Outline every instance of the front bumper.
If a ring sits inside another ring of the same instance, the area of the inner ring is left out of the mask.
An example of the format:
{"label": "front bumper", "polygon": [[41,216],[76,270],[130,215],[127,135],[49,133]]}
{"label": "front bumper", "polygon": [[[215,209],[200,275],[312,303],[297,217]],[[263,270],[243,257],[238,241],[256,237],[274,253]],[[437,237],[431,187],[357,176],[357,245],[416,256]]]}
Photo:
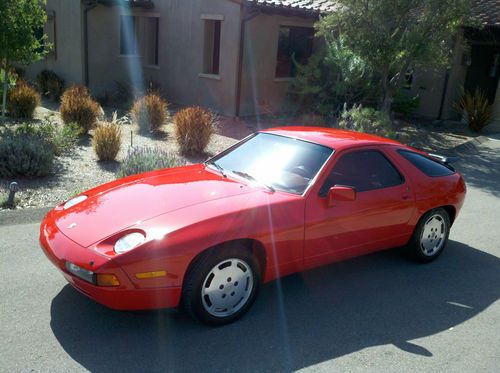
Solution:
{"label": "front bumper", "polygon": [[[67,281],[76,289],[93,300],[110,308],[118,310],[141,310],[177,307],[181,296],[181,287],[138,288],[130,279],[126,272],[116,266],[106,257],[77,244],[60,232],[53,221],[48,216],[42,223],[40,229],[40,246],[47,257],[63,274]],[[100,287],[79,278],[69,273],[64,265],[67,261],[98,273],[111,273],[118,277],[121,286],[113,287]]]}

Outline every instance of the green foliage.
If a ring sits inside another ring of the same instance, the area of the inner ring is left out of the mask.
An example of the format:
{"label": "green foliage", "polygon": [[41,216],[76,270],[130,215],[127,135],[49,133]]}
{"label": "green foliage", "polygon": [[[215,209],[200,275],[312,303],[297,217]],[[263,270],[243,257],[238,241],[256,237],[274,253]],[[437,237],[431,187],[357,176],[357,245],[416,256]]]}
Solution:
{"label": "green foliage", "polygon": [[100,106],[91,97],[86,87],[76,85],[67,89],[64,93],[61,99],[60,113],[62,118],[65,123],[76,123],[80,126],[82,133],[86,133],[94,127],[97,121],[97,119],[100,113]]}
{"label": "green foliage", "polygon": [[40,59],[48,52],[51,46],[45,42],[46,36],[37,37],[37,30],[42,29],[46,23],[47,17],[45,10],[45,1],[35,0],[2,0],[0,3],[0,33],[0,60],[15,61],[21,63],[27,64]]}
{"label": "green foliage", "polygon": [[350,130],[372,134],[391,138],[395,136],[392,127],[392,123],[389,117],[386,113],[370,108],[365,108],[360,105],[358,106],[354,106],[350,109],[344,108],[339,123],[339,128]]}
{"label": "green foliage", "polygon": [[413,96],[406,94],[402,92],[397,92],[394,96],[392,105],[392,109],[394,112],[402,114],[407,116],[415,112],[420,106],[420,97],[418,94]]}
{"label": "green foliage", "polygon": [[494,118],[494,108],[493,104],[490,104],[485,92],[479,89],[477,89],[474,93],[468,92],[463,93],[460,99],[454,105],[456,109],[468,125],[471,130],[477,132],[489,124]]}
{"label": "green foliage", "polygon": [[75,147],[79,140],[82,134],[81,129],[76,123],[70,123],[61,125],[51,124],[52,130],[48,131],[50,136],[49,138],[53,146],[55,154],[58,156],[71,151]]}
{"label": "green foliage", "polygon": [[4,129],[0,133],[0,177],[26,176],[35,177],[44,176],[48,175],[52,172],[54,156],[55,156],[53,147],[49,140],[48,140],[36,132],[26,132],[19,130]]}
{"label": "green foliage", "polygon": [[[9,91],[13,88],[15,87],[18,76],[17,74],[11,71],[8,71],[8,75],[7,90]],[[1,100],[3,96],[5,71],[2,67],[0,70],[0,100]]]}
{"label": "green foliage", "polygon": [[380,108],[389,113],[393,94],[399,90],[405,73],[411,68],[448,65],[452,49],[451,38],[460,27],[467,23],[470,12],[471,0],[336,0],[338,7],[336,11],[324,17],[318,24],[319,34],[331,38],[342,38],[344,48],[363,61],[374,73],[380,84]]}
{"label": "green foliage", "polygon": [[123,161],[117,173],[118,178],[155,170],[179,166],[184,164],[184,161],[173,154],[157,148],[141,147],[131,147],[127,156]]}
{"label": "green foliage", "polygon": [[22,118],[31,119],[33,118],[36,107],[40,105],[40,96],[37,91],[24,82],[18,81],[17,85],[9,92],[8,99],[8,110],[11,117],[16,118]]}
{"label": "green foliage", "polygon": [[[1,0],[0,5],[0,59],[3,69],[8,69],[13,60],[18,63],[27,64],[39,60],[48,52],[51,47],[45,40],[45,35],[37,37],[37,30],[42,30],[47,19],[45,8],[45,1],[41,0]],[[4,103],[2,98],[2,113],[5,113]],[[6,82],[4,82],[4,91],[8,89]]]}
{"label": "green foliage", "polygon": [[373,101],[376,90],[373,77],[373,72],[367,64],[350,50],[344,47],[343,39],[326,36],[324,49],[311,57],[307,65],[297,65],[297,76],[291,83],[289,92],[292,99],[300,104],[302,108],[324,115],[331,116],[336,115],[341,111],[344,104],[351,105],[361,102],[365,103]]}
{"label": "green foliage", "polygon": [[45,96],[47,96],[54,100],[58,100],[64,92],[65,85],[65,81],[61,78],[54,72],[50,70],[45,69],[40,72],[36,77],[39,90]]}

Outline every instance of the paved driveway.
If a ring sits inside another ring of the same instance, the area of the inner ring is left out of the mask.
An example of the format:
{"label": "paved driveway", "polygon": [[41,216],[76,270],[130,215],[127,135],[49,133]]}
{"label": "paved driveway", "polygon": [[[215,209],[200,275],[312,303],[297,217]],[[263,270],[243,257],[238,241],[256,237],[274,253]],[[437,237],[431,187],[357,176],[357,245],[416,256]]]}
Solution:
{"label": "paved driveway", "polygon": [[92,302],[70,288],[41,252],[37,243],[37,224],[1,225],[0,231],[0,372],[32,371],[187,371],[289,371],[303,369],[313,371],[499,371],[500,364],[500,140],[492,140],[480,146],[479,154],[466,157],[459,165],[468,180],[469,192],[463,211],[453,228],[447,250],[439,260],[429,265],[418,265],[407,261],[396,252],[384,252],[292,276],[264,286],[254,307],[240,322],[221,328],[209,328],[195,323],[179,311],[133,313],[112,311]]}

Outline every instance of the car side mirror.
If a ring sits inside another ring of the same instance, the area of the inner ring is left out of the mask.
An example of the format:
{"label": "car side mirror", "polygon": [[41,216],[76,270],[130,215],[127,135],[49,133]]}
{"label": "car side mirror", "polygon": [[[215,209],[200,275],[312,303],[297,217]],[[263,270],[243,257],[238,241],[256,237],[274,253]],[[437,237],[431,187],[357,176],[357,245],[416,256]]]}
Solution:
{"label": "car side mirror", "polygon": [[354,188],[343,186],[335,186],[330,188],[328,192],[327,197],[328,207],[334,206],[336,201],[346,201],[344,202],[354,201],[356,198],[356,192]]}

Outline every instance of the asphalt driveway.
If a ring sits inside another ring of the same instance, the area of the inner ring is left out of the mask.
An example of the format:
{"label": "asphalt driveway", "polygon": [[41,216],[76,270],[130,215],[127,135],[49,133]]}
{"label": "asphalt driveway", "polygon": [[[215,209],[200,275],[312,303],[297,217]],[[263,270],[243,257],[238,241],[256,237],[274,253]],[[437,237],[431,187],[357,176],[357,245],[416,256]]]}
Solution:
{"label": "asphalt driveway", "polygon": [[315,371],[499,371],[500,362],[500,140],[492,139],[479,146],[477,153],[465,157],[458,167],[465,175],[468,186],[468,196],[463,210],[452,230],[447,250],[434,264],[422,265],[409,262],[396,251],[383,252],[292,276],[264,286],[252,310],[239,322],[220,328],[211,328],[195,323],[181,312],[175,310],[155,312],[116,312],[94,303],[72,289],[44,256],[37,244],[38,223],[11,224],[5,221],[0,230],[0,372],[33,371],[65,372],[70,371],[293,371],[301,369]]}

